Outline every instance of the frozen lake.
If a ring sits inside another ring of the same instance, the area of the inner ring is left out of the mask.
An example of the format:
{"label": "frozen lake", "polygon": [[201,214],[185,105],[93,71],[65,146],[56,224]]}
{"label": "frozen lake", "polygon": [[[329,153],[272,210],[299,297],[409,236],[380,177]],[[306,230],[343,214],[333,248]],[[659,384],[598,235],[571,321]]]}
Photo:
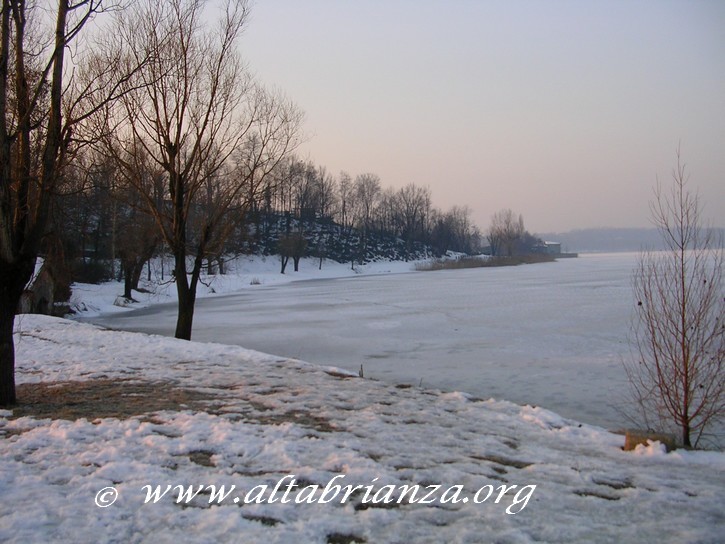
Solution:
{"label": "frozen lake", "polygon": [[[564,416],[613,429],[629,426],[615,408],[616,400],[624,396],[626,382],[620,360],[629,353],[628,336],[632,302],[630,279],[636,254],[607,254],[515,267],[428,272],[300,282],[269,287],[259,286],[231,295],[197,300],[193,340],[240,345],[251,349],[357,371],[363,364],[365,377],[432,388],[465,391],[480,397],[492,397],[549,408]],[[95,323],[118,329],[173,335],[177,306],[165,304],[141,310],[90,319]]]}

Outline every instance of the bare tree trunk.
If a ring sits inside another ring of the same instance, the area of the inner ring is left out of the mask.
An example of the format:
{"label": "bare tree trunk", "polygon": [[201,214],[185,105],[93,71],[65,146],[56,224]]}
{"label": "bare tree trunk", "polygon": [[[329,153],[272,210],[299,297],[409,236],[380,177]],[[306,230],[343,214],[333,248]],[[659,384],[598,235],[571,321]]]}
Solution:
{"label": "bare tree trunk", "polygon": [[682,440],[683,446],[689,448],[693,446],[691,442],[690,437],[691,432],[689,423],[686,422],[689,421],[689,416],[684,424],[682,424]]}
{"label": "bare tree trunk", "polygon": [[[0,405],[10,405],[16,402],[15,379],[14,375],[15,357],[12,330],[20,297],[33,272],[41,240],[49,217],[50,199],[57,178],[58,156],[61,150],[61,100],[63,80],[63,60],[66,43],[66,20],[69,9],[68,1],[60,0],[58,4],[55,28],[55,43],[49,64],[52,68],[50,82],[50,106],[47,115],[47,127],[44,138],[39,179],[40,190],[35,194],[31,187],[31,125],[30,116],[35,106],[29,101],[28,76],[25,64],[25,40],[24,29],[26,22],[25,6],[16,6],[13,11],[7,1],[3,3],[0,36],[0,169],[2,176],[0,180]],[[10,79],[9,63],[11,34],[10,27],[10,10],[15,22],[14,46],[16,103],[14,112],[8,111],[8,95]],[[19,119],[15,135],[8,134],[7,118],[17,113]],[[17,155],[13,157],[12,147],[15,143]],[[12,197],[14,183],[16,195]]]}
{"label": "bare tree trunk", "polygon": [[281,274],[284,274],[289,258],[288,256],[282,255],[280,256],[281,264]]}
{"label": "bare tree trunk", "polygon": [[195,292],[191,287],[186,272],[186,256],[184,252],[179,252],[175,257],[175,263],[176,267],[175,276],[175,282],[177,287],[178,303],[178,311],[175,338],[187,340],[191,340],[195,301]]}
{"label": "bare tree trunk", "polygon": [[133,287],[132,286],[132,272],[128,266],[123,266],[124,280],[124,292],[123,297],[128,300],[133,300],[132,291]]}
{"label": "bare tree trunk", "polygon": [[175,338],[185,340],[191,340],[195,303],[195,299],[189,290],[184,290],[180,287],[180,283],[177,282],[177,291],[179,296],[178,301],[178,311],[177,322],[175,332]]}
{"label": "bare tree trunk", "polygon": [[140,255],[123,261],[122,263],[124,283],[124,298],[131,300],[133,300],[133,290],[137,290],[143,270],[144,266],[150,260],[143,255]]}
{"label": "bare tree trunk", "polygon": [[112,205],[112,217],[111,240],[111,277],[115,278],[116,267],[116,246],[117,224],[117,203],[114,198]]}
{"label": "bare tree trunk", "polygon": [[20,299],[20,294],[16,296],[15,292],[10,292],[9,285],[1,290],[0,303],[0,406],[9,406],[16,403],[16,392],[14,375],[15,365],[15,354],[13,338],[13,329],[17,306]]}
{"label": "bare tree trunk", "polygon": [[140,258],[134,265],[132,269],[131,280],[131,286],[132,290],[137,290],[143,270],[145,262],[144,258]]}

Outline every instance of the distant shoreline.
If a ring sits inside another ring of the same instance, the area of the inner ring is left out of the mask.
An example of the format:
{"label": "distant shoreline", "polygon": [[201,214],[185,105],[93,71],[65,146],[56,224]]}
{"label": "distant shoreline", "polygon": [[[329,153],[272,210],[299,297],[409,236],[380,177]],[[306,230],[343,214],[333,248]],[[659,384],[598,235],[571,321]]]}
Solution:
{"label": "distant shoreline", "polygon": [[[639,252],[644,249],[655,250],[663,249],[661,236],[658,230],[652,226],[647,228],[592,228],[572,230],[567,232],[552,232],[536,233],[537,236],[547,240],[555,240],[560,243],[562,248],[580,252],[593,253],[620,253]],[[725,227],[712,227],[712,232],[716,237],[725,234]]]}
{"label": "distant shoreline", "polygon": [[498,257],[465,257],[458,259],[442,259],[416,264],[415,269],[418,271],[431,271],[490,267],[516,266],[524,264],[532,264],[550,262],[555,262],[558,257],[576,257],[578,254],[531,254],[529,255]]}

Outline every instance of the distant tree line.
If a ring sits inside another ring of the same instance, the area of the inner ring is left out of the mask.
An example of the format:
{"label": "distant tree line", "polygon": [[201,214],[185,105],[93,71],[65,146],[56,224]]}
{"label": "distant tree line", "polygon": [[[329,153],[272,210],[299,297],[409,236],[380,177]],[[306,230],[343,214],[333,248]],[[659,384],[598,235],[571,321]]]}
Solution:
{"label": "distant tree line", "polygon": [[[279,215],[285,217],[287,234],[298,234],[317,225],[335,224],[339,226],[338,236],[349,246],[354,238],[357,248],[351,251],[357,253],[361,262],[366,260],[365,256],[374,239],[394,237],[404,241],[403,259],[413,254],[416,243],[425,245],[438,255],[447,251],[474,252],[480,248],[481,234],[470,218],[470,209],[463,207],[454,207],[446,212],[432,206],[431,189],[411,183],[399,189],[383,188],[379,177],[371,173],[364,173],[353,177],[344,171],[334,177],[325,168],[293,156],[286,159],[276,172],[273,180],[261,192],[261,198],[254,201],[249,217],[252,250],[276,227]],[[313,254],[316,248],[307,248]]]}
{"label": "distant tree line", "polygon": [[[483,238],[473,221],[469,208],[456,206],[445,212],[433,206],[429,189],[411,183],[399,189],[383,188],[378,176],[368,173],[352,177],[344,171],[334,177],[324,168],[291,155],[279,160],[260,182],[250,176],[240,181],[244,166],[233,161],[227,170],[216,174],[215,181],[199,188],[196,202],[189,208],[186,232],[187,245],[199,244],[209,221],[204,218],[219,206],[213,199],[227,176],[237,188],[237,198],[217,218],[220,233],[200,253],[207,269],[223,272],[225,256],[249,253],[275,253],[298,262],[303,255],[363,263],[378,256],[406,259],[419,257],[424,254],[441,255],[449,251],[472,253],[480,250]],[[115,277],[124,280],[124,296],[132,299],[132,291],[138,287],[144,266],[153,256],[170,252],[168,239],[158,231],[159,218],[147,210],[151,201],[158,214],[170,212],[174,205],[167,192],[168,174],[146,157],[135,157],[122,168],[115,157],[89,148],[69,167],[55,203],[53,215],[53,231],[75,281],[97,282]],[[381,240],[396,239],[399,246],[394,254],[380,253]]]}

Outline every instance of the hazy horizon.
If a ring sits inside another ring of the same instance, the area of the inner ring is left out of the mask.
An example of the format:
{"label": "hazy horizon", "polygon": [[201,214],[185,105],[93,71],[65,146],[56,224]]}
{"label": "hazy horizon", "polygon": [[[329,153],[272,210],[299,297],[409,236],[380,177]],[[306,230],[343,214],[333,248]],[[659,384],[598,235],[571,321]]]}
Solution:
{"label": "hazy horizon", "polygon": [[725,18],[725,3],[656,1],[554,2],[425,1],[265,0],[256,2],[241,45],[244,58],[263,83],[281,89],[306,112],[305,129],[310,138],[298,152],[336,176],[342,169],[354,176],[368,171],[379,175],[383,186],[400,187],[411,182],[431,189],[435,206],[468,205],[475,221],[484,231],[493,212],[508,207],[523,215],[529,231],[554,232],[596,227],[647,227],[653,185],[669,182],[679,144],[693,183],[705,204],[705,216],[717,225],[725,215]]}

